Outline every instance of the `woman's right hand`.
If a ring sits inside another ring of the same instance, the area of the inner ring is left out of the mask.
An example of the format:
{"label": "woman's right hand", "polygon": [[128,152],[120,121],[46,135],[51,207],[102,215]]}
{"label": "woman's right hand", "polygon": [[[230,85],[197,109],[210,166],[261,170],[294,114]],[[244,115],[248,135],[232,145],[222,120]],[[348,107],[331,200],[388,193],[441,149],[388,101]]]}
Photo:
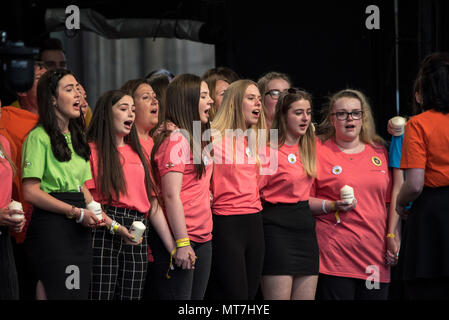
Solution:
{"label": "woman's right hand", "polygon": [[333,211],[345,212],[353,210],[356,206],[357,204],[357,200],[354,198],[353,202],[351,204],[347,204],[346,205],[345,200],[338,200],[334,202],[335,204],[335,210]]}
{"label": "woman's right hand", "polygon": [[19,220],[12,217],[13,214],[19,214],[23,215],[23,212],[18,210],[14,210],[4,209],[0,208],[0,226],[5,226],[9,227],[12,231],[17,232],[21,232],[26,220],[24,219]]}
{"label": "woman's right hand", "polygon": [[142,243],[143,239],[142,237],[136,242],[133,235],[123,226],[121,224],[117,231],[117,234],[121,236],[125,243],[129,245],[138,245]]}
{"label": "woman's right hand", "polygon": [[177,248],[176,252],[174,256],[175,260],[175,264],[185,270],[194,269],[195,262],[197,257],[196,256],[194,251],[190,245],[189,246],[181,247],[182,248]]}
{"label": "woman's right hand", "polygon": [[390,118],[387,125],[387,130],[390,135],[395,136],[400,136],[404,133],[400,132],[399,132],[395,130],[393,124],[392,125],[392,120],[394,118]]}
{"label": "woman's right hand", "polygon": [[[96,215],[91,211],[87,209],[84,209],[84,215],[82,220],[80,223],[85,227],[91,228],[100,227],[104,225],[98,224],[98,220],[99,221]],[[81,215],[81,208],[80,211],[78,215],[76,216],[76,220],[80,220],[79,219]]]}

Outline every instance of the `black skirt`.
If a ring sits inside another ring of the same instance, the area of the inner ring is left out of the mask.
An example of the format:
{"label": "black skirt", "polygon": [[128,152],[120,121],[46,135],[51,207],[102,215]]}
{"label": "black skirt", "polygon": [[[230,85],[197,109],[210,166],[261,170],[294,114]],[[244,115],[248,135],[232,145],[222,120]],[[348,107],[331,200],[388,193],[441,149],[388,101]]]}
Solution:
{"label": "black skirt", "polygon": [[265,238],[265,255],[263,275],[318,275],[319,269],[319,253],[315,230],[315,222],[307,200],[292,204],[278,204],[264,203],[264,207],[262,212]]}
{"label": "black skirt", "polygon": [[449,186],[447,187],[433,188],[425,187],[419,197],[414,202],[406,224],[404,238],[402,242],[399,259],[401,260],[402,270],[402,275],[404,280],[411,280],[423,278],[431,279],[432,278],[449,277]]}
{"label": "black skirt", "polygon": [[[42,281],[48,300],[63,299],[88,299],[88,294],[92,268],[92,231],[78,223],[73,219],[68,219],[65,215],[53,213],[39,208],[34,207],[25,242],[26,253],[35,282]],[[50,195],[64,202],[79,208],[85,208],[85,201],[82,193],[51,193]]]}

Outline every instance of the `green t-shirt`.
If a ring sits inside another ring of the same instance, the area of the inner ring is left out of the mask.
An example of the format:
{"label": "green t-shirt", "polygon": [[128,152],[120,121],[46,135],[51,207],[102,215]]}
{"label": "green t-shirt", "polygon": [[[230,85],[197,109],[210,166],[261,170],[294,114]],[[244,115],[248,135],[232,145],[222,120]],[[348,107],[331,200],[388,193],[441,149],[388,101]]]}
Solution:
{"label": "green t-shirt", "polygon": [[89,162],[85,160],[75,153],[72,145],[70,133],[64,135],[72,153],[70,161],[65,162],[61,162],[56,159],[53,153],[51,146],[50,138],[42,126],[38,126],[30,132],[22,148],[22,179],[29,178],[37,178],[41,180],[41,190],[48,193],[53,192],[79,192],[85,181],[91,179],[91,172]]}

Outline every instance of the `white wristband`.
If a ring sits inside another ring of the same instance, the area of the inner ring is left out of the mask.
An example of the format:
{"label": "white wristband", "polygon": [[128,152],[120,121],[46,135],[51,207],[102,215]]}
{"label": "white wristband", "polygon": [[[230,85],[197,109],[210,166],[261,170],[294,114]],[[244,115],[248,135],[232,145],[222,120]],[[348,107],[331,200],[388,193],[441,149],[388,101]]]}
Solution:
{"label": "white wristband", "polygon": [[326,215],[328,212],[326,210],[325,206],[326,200],[323,200],[322,203],[322,210]]}
{"label": "white wristband", "polygon": [[76,221],[77,223],[81,223],[84,217],[84,209],[82,208],[80,208],[81,214],[80,213],[80,218],[77,220]]}

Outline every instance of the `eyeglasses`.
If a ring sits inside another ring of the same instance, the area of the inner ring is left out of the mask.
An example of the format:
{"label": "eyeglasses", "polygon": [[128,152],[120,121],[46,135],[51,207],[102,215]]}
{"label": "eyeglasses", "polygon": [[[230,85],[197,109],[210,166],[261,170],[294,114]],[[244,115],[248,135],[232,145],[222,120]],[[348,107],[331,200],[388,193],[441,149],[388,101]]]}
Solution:
{"label": "eyeglasses", "polygon": [[364,111],[359,110],[357,111],[350,112],[342,111],[337,112],[330,114],[336,116],[337,120],[343,121],[348,119],[350,114],[353,120],[358,120],[362,118],[363,112]]}
{"label": "eyeglasses", "polygon": [[267,95],[269,94],[271,98],[277,100],[282,92],[281,91],[276,89],[273,89],[268,91],[264,94]]}

